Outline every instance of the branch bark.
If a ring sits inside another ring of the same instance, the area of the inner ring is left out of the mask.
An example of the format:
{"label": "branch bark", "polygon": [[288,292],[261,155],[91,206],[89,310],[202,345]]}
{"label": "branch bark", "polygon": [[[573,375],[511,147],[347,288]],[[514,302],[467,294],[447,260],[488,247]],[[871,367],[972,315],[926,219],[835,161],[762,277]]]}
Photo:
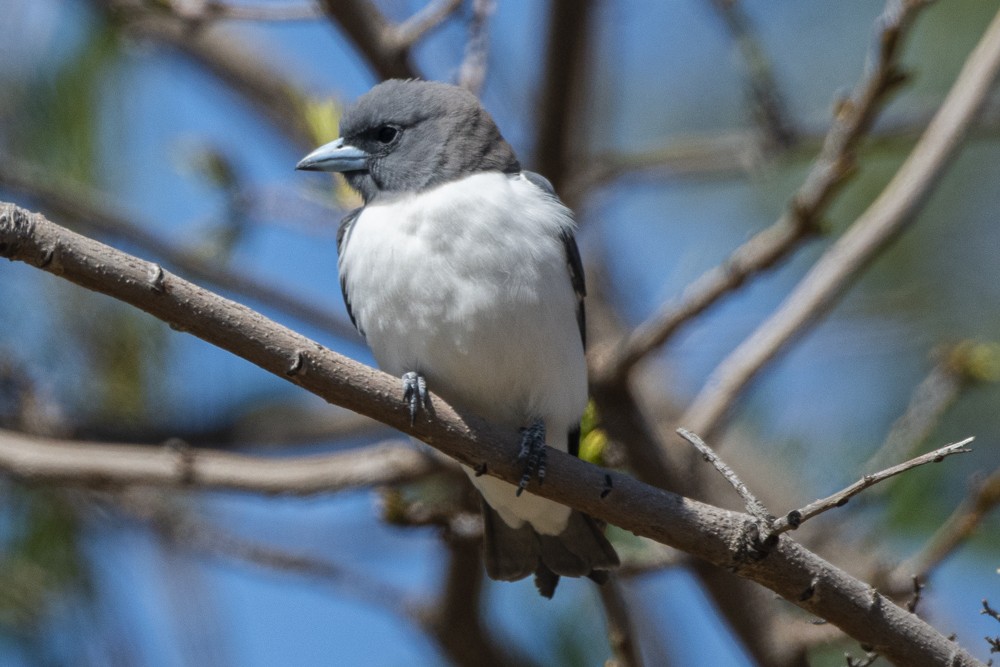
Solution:
{"label": "branch bark", "polygon": [[[323,398],[376,419],[420,439],[468,466],[484,466],[488,474],[516,484],[522,474],[516,458],[518,434],[490,426],[472,414],[460,414],[434,395],[428,412],[411,426],[408,409],[400,399],[398,379],[341,356],[239,304],[220,297],[163,271],[160,267],[64,229],[37,215],[9,204],[0,204],[0,256],[27,263],[88,288],[113,296],[236,355]],[[604,469],[550,448],[545,485],[532,484],[528,491],[578,509],[622,528],[692,554],[716,566],[727,568],[772,590],[794,604],[829,621],[897,663],[920,667],[924,665],[980,665],[978,661],[928,624],[899,607],[873,589],[782,535],[768,553],[747,554],[746,526],[752,517],[711,506],[648,486],[624,474]]]}

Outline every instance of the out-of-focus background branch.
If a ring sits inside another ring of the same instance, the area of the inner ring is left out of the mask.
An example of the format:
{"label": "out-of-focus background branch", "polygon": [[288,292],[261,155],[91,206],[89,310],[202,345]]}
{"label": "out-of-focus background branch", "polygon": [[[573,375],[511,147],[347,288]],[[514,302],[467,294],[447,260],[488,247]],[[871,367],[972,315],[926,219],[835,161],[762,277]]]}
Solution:
{"label": "out-of-focus background branch", "polygon": [[[887,4],[713,0],[651,4],[640,11],[613,3],[497,0],[368,0],[357,2],[149,0],[16,1],[3,11],[8,37],[0,48],[0,195],[144,257],[249,304],[348,355],[371,360],[346,323],[335,278],[335,221],[354,203],[336,183],[290,172],[301,153],[335,136],[338,110],[383,76],[421,76],[459,82],[479,92],[526,165],[550,177],[578,215],[589,279],[594,411],[584,453],[656,485],[736,508],[740,501],[672,432],[716,367],[757,329],[878,195],[911,151],[1000,4],[992,0],[890,0]],[[235,664],[471,661],[470,657],[541,664],[599,664],[611,655],[623,664],[837,664],[866,652],[730,574],[613,531],[628,568],[617,599],[601,599],[586,582],[563,582],[555,601],[543,606],[529,585],[496,585],[482,580],[467,487],[436,463],[414,458],[399,473],[374,445],[392,436],[385,428],[313,400],[124,308],[11,264],[0,269],[0,425],[17,441],[33,434],[67,449],[80,439],[153,445],[169,462],[184,461],[187,443],[224,449],[220,471],[244,453],[279,458],[292,454],[369,464],[387,475],[325,501],[261,497],[244,492],[166,493],[156,511],[136,509],[136,495],[83,493],[54,480],[2,483],[0,653],[5,663]],[[916,612],[985,660],[996,621],[977,615],[995,583],[998,362],[995,199],[996,94],[972,122],[969,139],[901,238],[882,250],[833,309],[740,391],[712,443],[770,509],[795,508],[938,444],[976,433],[976,452],[884,483],[792,533],[796,539],[904,604],[913,597],[912,574],[925,583]],[[357,586],[316,586],[332,562],[357,575]],[[71,468],[84,446],[44,460]],[[457,643],[439,628],[459,621],[469,641]],[[320,467],[289,472],[322,487]],[[200,594],[182,598],[167,591],[194,585]],[[206,541],[214,525],[226,526],[224,539]],[[632,611],[624,623],[612,613],[619,602]]]}

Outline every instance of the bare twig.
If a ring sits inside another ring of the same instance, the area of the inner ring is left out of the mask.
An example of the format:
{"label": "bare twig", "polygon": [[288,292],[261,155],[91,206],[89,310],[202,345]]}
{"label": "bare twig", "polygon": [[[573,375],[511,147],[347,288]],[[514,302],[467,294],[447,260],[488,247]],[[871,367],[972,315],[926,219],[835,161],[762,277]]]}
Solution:
{"label": "bare twig", "polygon": [[769,144],[780,149],[788,148],[796,142],[797,132],[788,115],[781,93],[775,80],[768,60],[759,41],[755,36],[751,22],[742,9],[738,0],[709,0],[741,51],[746,66],[749,96],[753,105],[753,109],[766,136]]}
{"label": "bare twig", "polygon": [[965,446],[975,439],[971,437],[956,443],[951,444],[879,472],[866,475],[855,483],[836,493],[823,499],[815,501],[774,521],[772,528],[772,534],[778,534],[798,528],[802,523],[828,510],[843,506],[854,496],[868,488],[896,475],[929,463],[936,463],[953,454],[966,453],[973,451]]}
{"label": "bare twig", "polygon": [[92,443],[38,438],[0,429],[0,471],[30,482],[68,484],[102,489],[135,485],[181,488],[211,488],[300,495],[335,492],[354,488],[410,481],[443,468],[441,462],[403,442],[387,442],[351,451],[297,458],[261,458],[225,452],[183,447],[161,447]]}
{"label": "bare twig", "polygon": [[[516,457],[519,436],[513,429],[499,429],[468,413],[460,414],[436,395],[431,396],[428,416],[411,423],[409,410],[399,398],[398,379],[338,355],[249,309],[159,270],[151,281],[156,266],[61,228],[40,216],[0,202],[0,257],[26,262],[86,287],[118,298],[249,361],[325,399],[378,420],[426,442],[467,466],[484,466],[485,473],[516,484],[522,473]],[[915,667],[949,664],[961,666],[981,664],[926,623],[875,593],[869,587],[784,536],[763,559],[740,560],[732,546],[740,541],[748,516],[728,511],[649,486],[619,472],[601,468],[550,447],[545,484],[528,486],[531,493],[559,502],[640,535],[697,555],[708,564],[735,569],[740,575],[764,585],[796,605],[835,624],[860,642],[883,647],[886,658]],[[819,588],[823,594],[804,596],[802,591]]]}
{"label": "bare twig", "polygon": [[761,523],[762,527],[768,527],[775,518],[768,510],[753,494],[749,489],[729,466],[719,458],[717,454],[697,435],[683,428],[679,428],[675,431],[698,450],[705,460],[711,463],[733,487],[741,498],[748,513]]}
{"label": "bare twig", "polygon": [[992,608],[989,604],[987,599],[983,599],[982,602],[983,609],[980,612],[981,615],[986,615],[990,617],[999,622],[1000,622],[1000,612]]}
{"label": "bare twig", "polygon": [[968,58],[959,76],[932,122],[888,186],[838,241],[824,254],[773,315],[731,353],[711,374],[704,387],[684,415],[682,422],[707,437],[711,436],[741,392],[766,364],[831,307],[857,276],[910,222],[957,151],[973,118],[990,91],[1000,69],[1000,17],[998,13]]}
{"label": "bare twig", "polygon": [[151,225],[134,223],[126,213],[110,203],[107,198],[86,187],[33,167],[12,164],[12,160],[0,158],[0,185],[16,190],[39,200],[50,215],[66,219],[91,234],[106,235],[134,244],[178,270],[195,279],[202,280],[291,316],[302,322],[348,340],[357,340],[357,332],[349,322],[316,305],[303,300],[270,284],[230,270],[221,261],[213,261],[176,245],[150,231]]}
{"label": "bare twig", "polygon": [[487,59],[489,44],[488,22],[495,9],[495,0],[473,0],[473,14],[469,26],[469,37],[466,45],[464,58],[458,72],[457,84],[478,95],[486,76]]}
{"label": "bare twig", "polygon": [[[866,74],[858,84],[851,96],[839,106],[820,153],[804,183],[793,196],[787,210],[778,221],[752,238],[737,250],[721,265],[712,269],[693,282],[678,301],[669,303],[638,327],[614,348],[596,357],[593,370],[598,382],[621,383],[633,366],[652,350],[661,345],[685,323],[705,310],[756,273],[773,266],[818,229],[820,219],[831,198],[854,172],[854,150],[869,129],[878,111],[903,80],[897,64],[902,39],[924,2],[907,2],[900,6],[898,0],[889,0],[882,19],[878,42],[880,46],[870,58]],[[696,431],[709,436],[699,421],[684,421]]]}
{"label": "bare twig", "polygon": [[[983,609],[979,612],[982,614],[987,615],[1000,622],[1000,613],[992,608],[989,604],[987,599],[983,599],[982,602]],[[992,637],[989,636],[983,637],[989,646],[991,654],[994,653],[1000,653],[1000,635]]]}

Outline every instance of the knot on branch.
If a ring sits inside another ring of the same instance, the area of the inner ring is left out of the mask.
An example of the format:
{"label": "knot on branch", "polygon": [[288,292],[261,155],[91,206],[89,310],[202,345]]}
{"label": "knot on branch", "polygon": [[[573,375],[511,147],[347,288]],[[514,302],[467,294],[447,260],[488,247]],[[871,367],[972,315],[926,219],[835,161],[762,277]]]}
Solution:
{"label": "knot on branch", "polygon": [[32,219],[22,210],[9,204],[0,208],[0,257],[5,257],[12,260],[18,256],[20,249],[20,240],[31,237],[34,233]]}
{"label": "knot on branch", "polygon": [[771,530],[769,525],[755,519],[747,519],[744,523],[741,530],[735,535],[729,546],[732,555],[734,570],[738,570],[743,566],[761,561],[770,553],[778,541],[779,535]]}

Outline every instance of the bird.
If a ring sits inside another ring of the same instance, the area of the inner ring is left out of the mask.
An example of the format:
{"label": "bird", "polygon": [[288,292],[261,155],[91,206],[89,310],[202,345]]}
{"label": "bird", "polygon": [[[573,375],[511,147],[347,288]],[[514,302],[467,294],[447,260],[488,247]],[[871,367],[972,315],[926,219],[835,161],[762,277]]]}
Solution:
{"label": "bird", "polygon": [[461,87],[433,81],[390,79],[377,84],[342,113],[339,138],[316,149],[297,163],[297,170],[340,172],[364,202],[341,221],[337,236],[339,280],[348,313],[381,369],[402,379],[402,396],[413,420],[426,408],[430,390],[457,409],[468,410],[497,426],[520,430],[523,475],[518,486],[462,466],[481,495],[484,564],[490,579],[514,582],[532,575],[540,594],[551,599],[560,576],[587,577],[602,584],[620,561],[602,526],[590,516],[525,490],[532,478],[544,480],[546,445],[578,455],[581,417],[588,401],[585,355],[584,276],[572,212],[560,201],[547,178],[522,168],[513,149],[477,97]]}

